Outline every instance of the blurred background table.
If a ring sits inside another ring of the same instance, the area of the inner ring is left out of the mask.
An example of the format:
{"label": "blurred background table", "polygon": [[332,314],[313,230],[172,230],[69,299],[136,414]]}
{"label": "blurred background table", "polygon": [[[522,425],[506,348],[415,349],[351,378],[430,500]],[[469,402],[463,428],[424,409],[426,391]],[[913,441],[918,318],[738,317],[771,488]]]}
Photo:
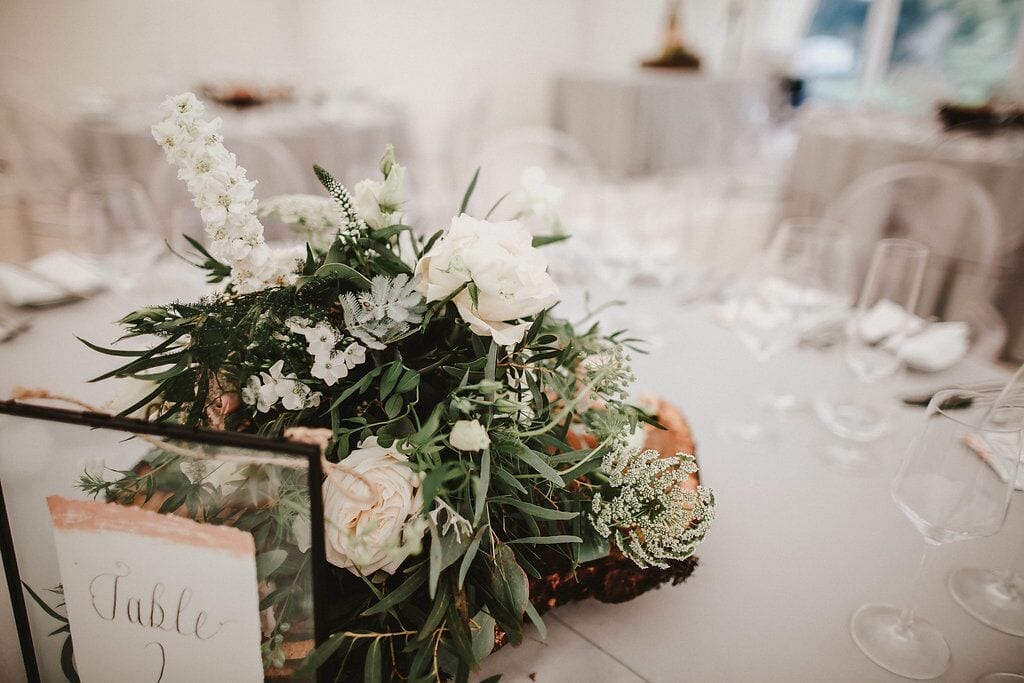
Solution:
{"label": "blurred background table", "polygon": [[635,176],[688,169],[709,164],[727,144],[742,144],[748,128],[767,122],[769,114],[766,104],[770,99],[772,85],[765,79],[730,77],[711,77],[695,71],[637,69],[617,72],[575,71],[558,74],[554,80],[553,125],[576,139],[587,149],[602,172],[611,177]]}
{"label": "blurred background table", "polygon": [[[405,110],[399,104],[366,96],[355,95],[318,102],[298,98],[240,108],[210,104],[211,113],[224,119],[222,132],[250,178],[259,180],[258,196],[322,191],[311,170],[313,164],[320,164],[347,181],[378,175],[377,167],[382,150],[390,142],[403,158],[411,155],[409,126]],[[83,111],[72,124],[70,136],[83,171],[95,175],[122,173],[145,182],[151,196],[158,205],[164,205],[173,198],[187,197],[181,182],[163,161],[163,154],[150,135],[150,128],[157,115],[153,106],[159,99],[151,97],[146,106],[109,108],[102,102],[95,103],[92,111]]]}

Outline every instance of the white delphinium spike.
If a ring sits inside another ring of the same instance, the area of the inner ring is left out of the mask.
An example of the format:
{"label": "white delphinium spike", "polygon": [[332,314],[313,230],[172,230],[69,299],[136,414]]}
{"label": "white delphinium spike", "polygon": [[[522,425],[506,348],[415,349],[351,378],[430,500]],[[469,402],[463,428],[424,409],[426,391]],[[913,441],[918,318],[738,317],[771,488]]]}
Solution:
{"label": "white delphinium spike", "polygon": [[255,182],[247,179],[245,169],[237,165],[235,156],[225,148],[219,130],[222,121],[218,118],[207,121],[202,116],[206,108],[191,92],[166,98],[161,107],[165,117],[151,128],[153,137],[165,151],[168,161],[178,166],[178,177],[186,182],[204,222],[210,241],[210,254],[232,266],[231,280],[236,291],[240,293],[252,292],[270,285],[293,284],[297,277],[296,270],[302,258],[302,251],[294,249],[275,251],[265,244],[263,227],[256,216],[258,206],[253,193]]}

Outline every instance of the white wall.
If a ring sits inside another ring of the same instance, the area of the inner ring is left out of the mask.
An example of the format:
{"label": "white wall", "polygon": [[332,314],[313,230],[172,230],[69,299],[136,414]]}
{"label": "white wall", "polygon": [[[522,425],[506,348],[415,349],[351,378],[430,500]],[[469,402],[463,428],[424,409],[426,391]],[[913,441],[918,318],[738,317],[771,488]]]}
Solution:
{"label": "white wall", "polygon": [[155,92],[223,74],[294,73],[298,65],[294,56],[298,22],[288,3],[277,0],[0,0],[0,70],[6,83],[11,83],[22,95],[29,94],[59,115],[81,89],[97,88],[112,92]]}
{"label": "white wall", "polygon": [[586,0],[532,0],[473,2],[462,0],[433,0],[427,3],[390,0],[362,3],[313,0],[302,4],[304,37],[302,61],[309,77],[327,85],[346,83],[378,89],[405,100],[416,118],[419,143],[424,152],[433,153],[444,141],[451,123],[479,102],[487,102],[487,128],[546,122],[551,75],[577,62],[585,40],[579,21]]}
{"label": "white wall", "polygon": [[[624,70],[657,51],[661,41],[664,0],[295,0],[0,0],[0,86],[24,93],[41,108],[66,119],[77,94],[90,89],[144,95],[156,100],[169,92],[189,88],[204,79],[232,76],[284,80],[332,89],[355,84],[390,94],[406,102],[415,122],[414,133],[420,152],[433,157],[446,143],[452,125],[476,103],[487,102],[485,129],[547,122],[551,79],[558,70],[579,66]],[[713,69],[719,64],[725,1],[691,0],[687,5],[682,29]],[[755,3],[787,4],[796,0],[749,0]]]}

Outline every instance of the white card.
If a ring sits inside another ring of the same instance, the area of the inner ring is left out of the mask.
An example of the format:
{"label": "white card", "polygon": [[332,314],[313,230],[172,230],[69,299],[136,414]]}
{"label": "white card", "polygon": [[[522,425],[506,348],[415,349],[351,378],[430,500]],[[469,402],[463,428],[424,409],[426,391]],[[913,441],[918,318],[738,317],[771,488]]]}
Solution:
{"label": "white card", "polygon": [[83,682],[123,682],[263,681],[254,543],[251,534],[231,527],[197,523],[193,520],[110,503],[73,500],[53,496],[48,499],[77,668]]}

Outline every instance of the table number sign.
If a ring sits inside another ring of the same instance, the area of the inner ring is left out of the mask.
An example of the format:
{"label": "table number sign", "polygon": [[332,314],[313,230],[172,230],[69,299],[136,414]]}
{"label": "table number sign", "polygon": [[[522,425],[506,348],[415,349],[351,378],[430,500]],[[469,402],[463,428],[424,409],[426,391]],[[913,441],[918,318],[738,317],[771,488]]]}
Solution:
{"label": "table number sign", "polygon": [[150,681],[164,683],[199,680],[236,681],[263,681],[254,540],[251,534],[232,527],[198,523],[182,517],[160,514],[135,507],[50,496],[47,500],[53,524],[56,548],[77,668],[83,682]]}

